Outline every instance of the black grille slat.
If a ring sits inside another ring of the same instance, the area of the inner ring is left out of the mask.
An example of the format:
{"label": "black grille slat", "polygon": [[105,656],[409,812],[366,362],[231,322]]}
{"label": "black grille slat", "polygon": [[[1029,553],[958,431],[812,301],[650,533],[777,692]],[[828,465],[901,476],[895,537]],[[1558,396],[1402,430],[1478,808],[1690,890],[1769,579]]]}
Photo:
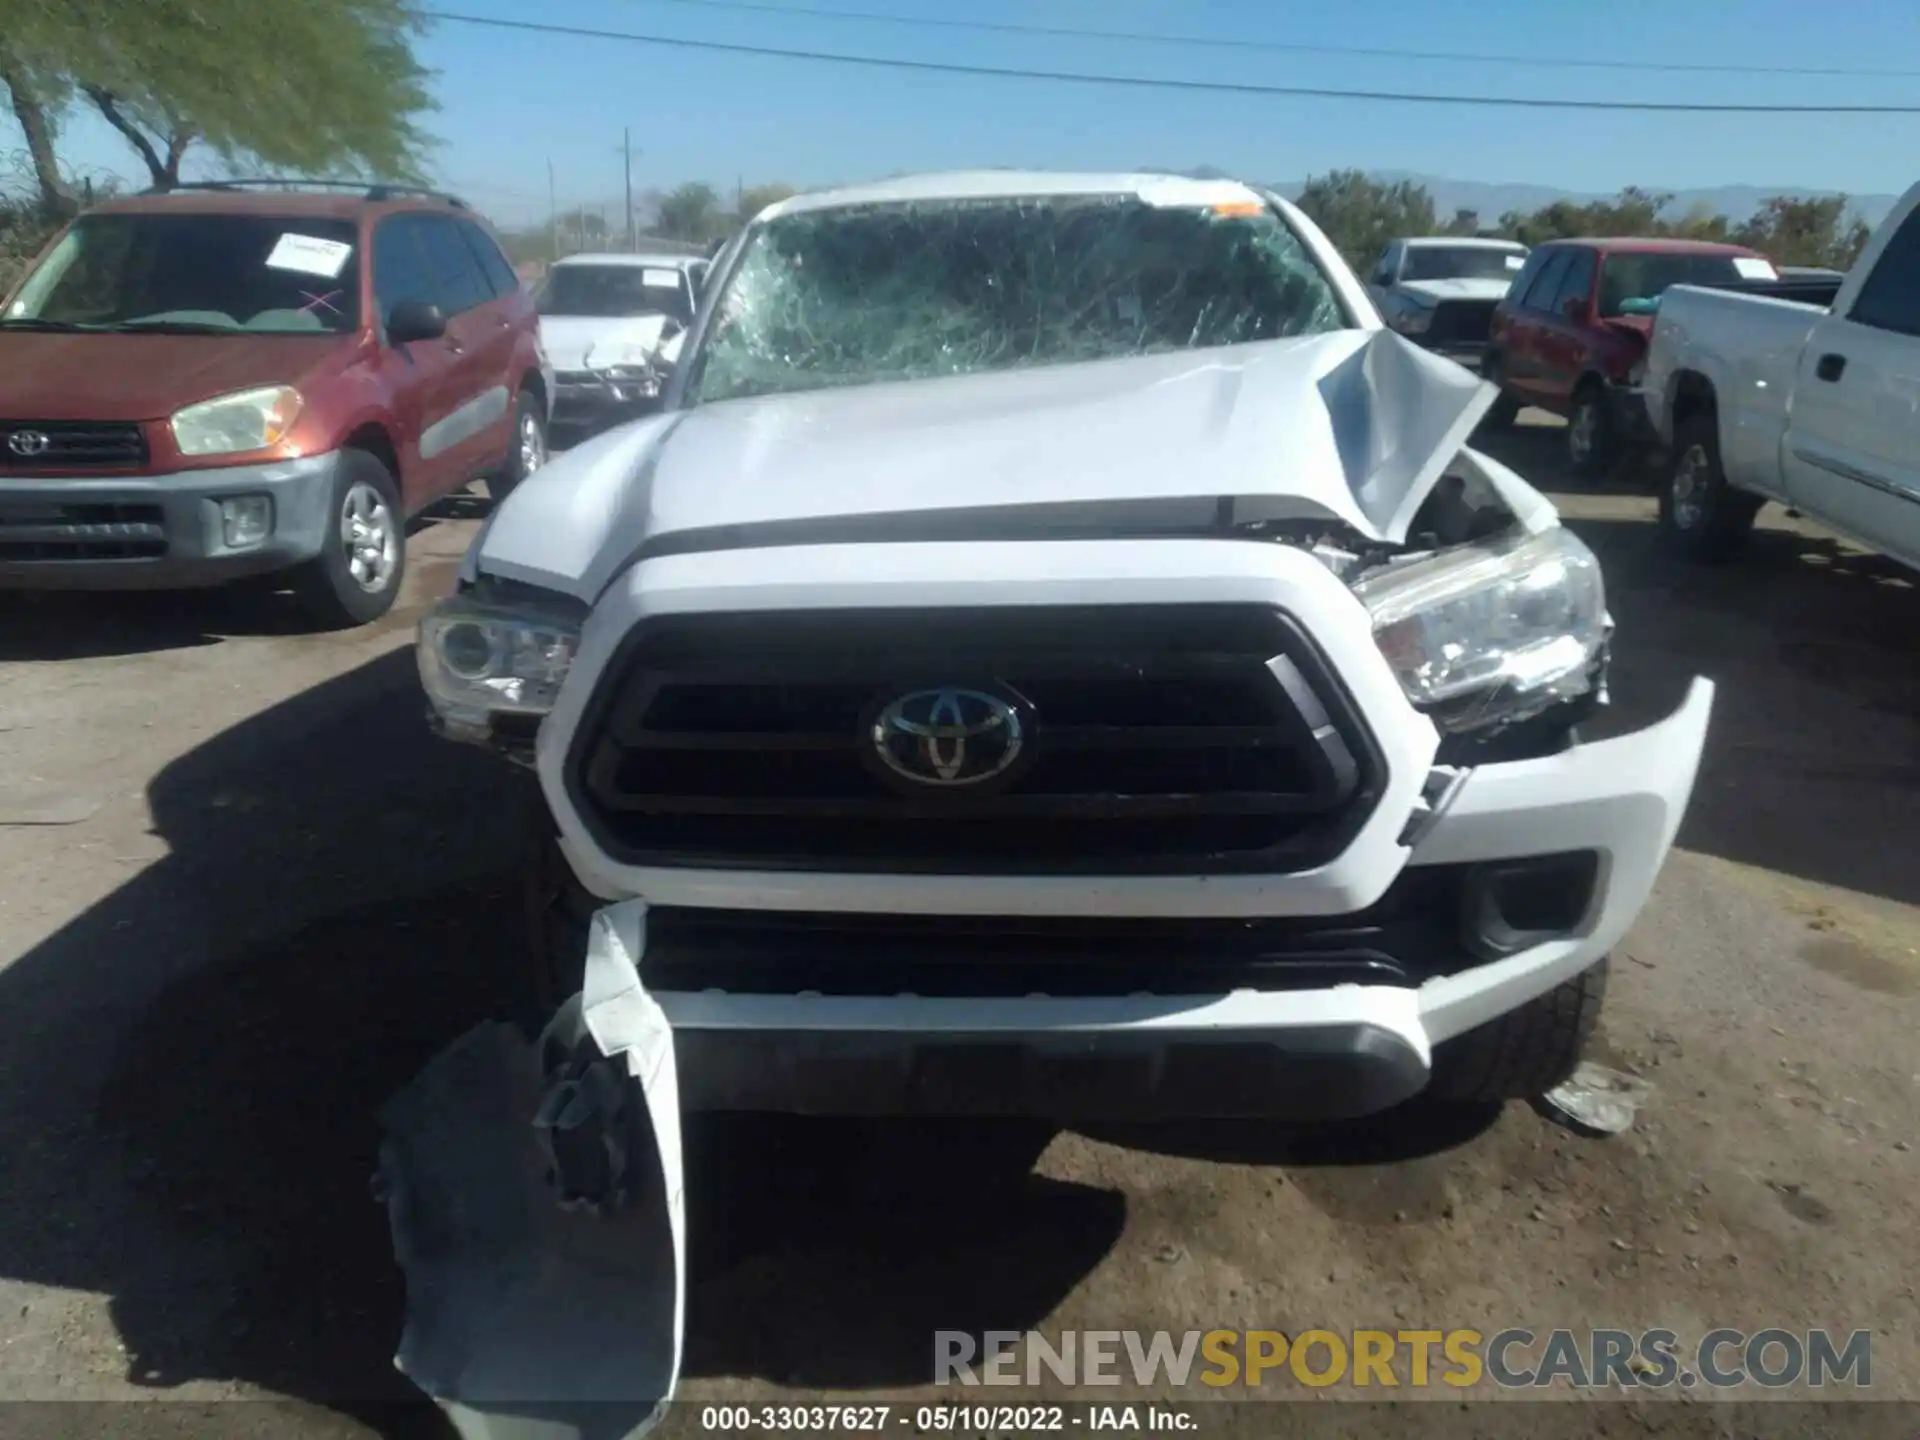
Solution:
{"label": "black grille slat", "polygon": [[1233,919],[873,915],[651,907],[641,976],[650,989],[766,994],[974,996],[1180,994],[1216,994],[1238,989],[1283,990],[1351,983],[1410,986],[1459,966],[1459,871],[1451,866],[1412,868],[1370,909],[1347,916]]}
{"label": "black grille slat", "polygon": [[[691,616],[652,620],[623,647],[581,727],[568,771],[584,816],[612,855],[639,864],[970,872],[1281,870],[1312,865],[1363,821],[1384,779],[1377,749],[1311,644],[1284,614],[1255,605],[1190,607]],[[1000,785],[922,792],[885,774],[867,753],[873,714],[891,697],[940,684],[989,688],[1029,706],[1028,758]]]}
{"label": "black grille slat", "polygon": [[165,555],[167,547],[162,508],[154,504],[105,502],[49,503],[0,500],[0,560],[19,562],[55,562],[154,559]]}
{"label": "black grille slat", "polygon": [[[37,470],[64,468],[131,468],[145,464],[150,455],[143,427],[134,422],[100,422],[0,420],[0,469]],[[14,447],[14,436],[43,437],[45,446],[24,454]]]}
{"label": "black grille slat", "polygon": [[1443,343],[1483,343],[1488,340],[1497,301],[1444,301],[1437,304],[1424,338],[1428,344]]}

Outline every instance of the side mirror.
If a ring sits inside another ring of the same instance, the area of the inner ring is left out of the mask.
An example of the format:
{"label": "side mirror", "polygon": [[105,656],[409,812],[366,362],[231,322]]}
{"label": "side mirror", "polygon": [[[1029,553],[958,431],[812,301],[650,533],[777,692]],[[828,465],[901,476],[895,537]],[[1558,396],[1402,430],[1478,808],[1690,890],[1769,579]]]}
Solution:
{"label": "side mirror", "polygon": [[1568,319],[1577,320],[1584,318],[1587,305],[1586,299],[1579,297],[1573,297],[1563,301],[1561,307],[1562,314]]}
{"label": "side mirror", "polygon": [[387,333],[389,341],[396,345],[441,338],[446,333],[446,317],[439,306],[430,302],[414,299],[397,301],[387,316]]}

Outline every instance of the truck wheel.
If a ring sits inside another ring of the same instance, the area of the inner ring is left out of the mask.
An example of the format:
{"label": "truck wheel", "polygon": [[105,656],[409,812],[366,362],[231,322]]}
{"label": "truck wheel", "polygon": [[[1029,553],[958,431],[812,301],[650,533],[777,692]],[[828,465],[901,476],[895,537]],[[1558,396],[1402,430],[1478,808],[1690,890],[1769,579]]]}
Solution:
{"label": "truck wheel", "polygon": [[1616,444],[1611,410],[1605,392],[1599,385],[1590,382],[1576,391],[1573,406],[1566,428],[1568,461],[1573,473],[1583,479],[1594,480],[1606,477],[1616,457]]}
{"label": "truck wheel", "polygon": [[397,486],[385,463],[367,451],[343,449],[335,472],[321,552],[296,574],[293,585],[304,609],[319,624],[330,630],[367,624],[389,611],[399,593],[406,567],[405,523]]}
{"label": "truck wheel", "polygon": [[1666,477],[1659,494],[1659,533],[1669,548],[1686,559],[1703,562],[1723,561],[1737,553],[1746,541],[1763,502],[1757,497],[1729,486],[1722,468],[1716,415],[1710,410],[1691,416],[1677,428]]}
{"label": "truck wheel", "polygon": [[1606,991],[1608,962],[1605,956],[1588,969],[1515,1010],[1435,1047],[1428,1093],[1441,1101],[1478,1102],[1536,1098],[1570,1077],[1596,1027]]}
{"label": "truck wheel", "polygon": [[545,464],[548,458],[548,428],[543,406],[531,391],[522,389],[516,401],[513,442],[506,461],[488,480],[489,495],[497,506],[524,479]]}

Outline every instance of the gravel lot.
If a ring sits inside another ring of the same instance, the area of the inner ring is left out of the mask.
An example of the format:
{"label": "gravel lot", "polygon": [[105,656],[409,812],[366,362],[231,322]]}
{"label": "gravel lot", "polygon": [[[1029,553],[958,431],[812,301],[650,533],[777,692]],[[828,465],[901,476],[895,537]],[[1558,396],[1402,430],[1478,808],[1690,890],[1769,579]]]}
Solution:
{"label": "gravel lot", "polygon": [[[1652,502],[1629,492],[1566,493],[1553,427],[1535,422],[1496,443],[1504,458],[1553,489],[1608,564],[1619,628],[1612,727],[1664,712],[1696,671],[1722,684],[1711,744],[1688,822],[1651,907],[1616,957],[1603,1051],[1657,1087],[1635,1130],[1611,1142],[1576,1138],[1524,1107],[1320,1136],[1194,1126],[1140,1133],[770,1122],[711,1127],[695,1134],[688,1398],[923,1391],[933,1329],[1554,1325],[1872,1327],[1877,1392],[1920,1399],[1916,1300],[1920,979],[1920,594],[1910,577],[1775,515],[1737,568],[1684,572],[1653,552]],[[301,1436],[445,1432],[390,1367],[402,1296],[379,1207],[369,1198],[377,1104],[443,1044],[500,1003],[519,932],[512,872],[527,784],[487,757],[429,737],[409,650],[414,620],[442,592],[486,502],[461,499],[416,533],[404,603],[369,631],[308,636],[283,609],[214,597],[0,598],[0,1086],[0,1400],[282,1397],[271,1430]],[[13,1408],[13,1433],[197,1434],[255,1406]],[[1680,1434],[1693,1404],[1630,1428]]]}

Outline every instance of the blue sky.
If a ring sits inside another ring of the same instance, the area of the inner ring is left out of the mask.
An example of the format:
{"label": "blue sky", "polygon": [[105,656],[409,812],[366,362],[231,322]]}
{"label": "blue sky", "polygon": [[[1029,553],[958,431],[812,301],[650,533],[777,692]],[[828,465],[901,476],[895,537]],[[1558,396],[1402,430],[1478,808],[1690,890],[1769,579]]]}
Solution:
{"label": "blue sky", "polygon": [[[1526,111],[1164,92],[889,71],[441,24],[427,32],[421,57],[437,74],[440,177],[506,223],[544,216],[551,160],[561,204],[618,200],[622,125],[634,130],[636,191],[702,177],[721,185],[778,180],[805,186],[903,170],[978,165],[1109,168],[1210,164],[1251,178],[1284,180],[1342,165],[1603,191],[1633,182],[1668,189],[1747,183],[1898,193],[1913,181],[1920,117],[1664,115]],[[810,0],[827,8],[1330,45],[1494,52],[1547,58],[1920,69],[1920,7],[1907,0],[1349,0],[968,0]],[[422,0],[464,13],[663,35],[982,64],[1354,88],[1774,104],[1914,102],[1917,77],[1739,75],[1613,71],[1300,54],[957,31],[803,16],[808,0],[780,0],[794,15],[729,12],[658,0]],[[134,177],[139,168],[111,131],[81,118],[68,135],[74,160]]]}

